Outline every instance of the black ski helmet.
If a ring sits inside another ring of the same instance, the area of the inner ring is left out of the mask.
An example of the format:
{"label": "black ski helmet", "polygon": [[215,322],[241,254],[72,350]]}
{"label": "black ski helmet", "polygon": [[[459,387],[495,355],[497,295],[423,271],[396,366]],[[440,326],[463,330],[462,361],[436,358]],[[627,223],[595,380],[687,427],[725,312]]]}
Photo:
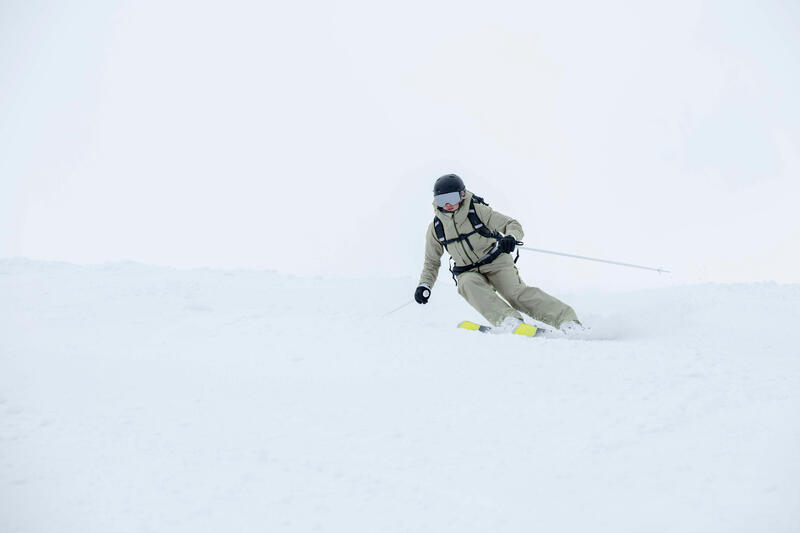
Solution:
{"label": "black ski helmet", "polygon": [[454,192],[463,192],[466,190],[464,182],[458,175],[452,174],[448,174],[442,176],[436,180],[433,190],[434,196]]}

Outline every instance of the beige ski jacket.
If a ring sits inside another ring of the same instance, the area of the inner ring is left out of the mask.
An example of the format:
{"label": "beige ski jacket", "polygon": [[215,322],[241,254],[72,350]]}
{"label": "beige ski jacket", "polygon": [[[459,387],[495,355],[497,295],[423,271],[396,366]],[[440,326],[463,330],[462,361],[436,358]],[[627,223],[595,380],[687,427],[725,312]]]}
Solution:
{"label": "beige ski jacket", "polygon": [[[497,240],[475,233],[466,239],[448,244],[448,251],[457,266],[468,266],[477,262],[494,250]],[[441,212],[433,202],[434,215],[442,222],[447,240],[454,239],[461,235],[472,233],[474,229],[467,216],[473,194],[467,190],[465,199],[461,203],[459,209],[452,213]],[[438,241],[432,221],[427,227],[424,264],[419,284],[432,288],[437,278],[444,249],[443,245]],[[479,218],[490,231],[512,236],[519,241],[524,235],[521,225],[514,219],[502,214],[483,204],[475,203],[474,207]],[[480,266],[475,270],[480,271]]]}

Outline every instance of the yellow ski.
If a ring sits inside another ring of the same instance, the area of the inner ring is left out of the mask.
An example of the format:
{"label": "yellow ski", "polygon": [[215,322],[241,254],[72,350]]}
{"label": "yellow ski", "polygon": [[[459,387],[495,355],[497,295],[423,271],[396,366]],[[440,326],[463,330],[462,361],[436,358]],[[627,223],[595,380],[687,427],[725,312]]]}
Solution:
{"label": "yellow ski", "polygon": [[473,322],[467,321],[463,321],[458,324],[458,328],[460,328],[475,331],[487,332],[491,331],[491,327],[478,324]]}
{"label": "yellow ski", "polygon": [[[474,331],[478,331],[486,333],[492,331],[491,327],[468,321],[463,321],[458,324],[458,328]],[[531,337],[535,336],[538,331],[539,331],[537,327],[532,325],[523,323],[518,326],[513,332],[513,334]]]}

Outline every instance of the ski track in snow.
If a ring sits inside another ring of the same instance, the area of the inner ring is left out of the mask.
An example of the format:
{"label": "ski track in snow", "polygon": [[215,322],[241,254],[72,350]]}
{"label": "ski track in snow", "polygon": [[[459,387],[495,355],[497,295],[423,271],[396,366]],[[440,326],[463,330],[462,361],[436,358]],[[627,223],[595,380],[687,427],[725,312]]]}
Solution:
{"label": "ski track in snow", "polygon": [[125,263],[88,267],[8,258],[0,261],[0,529],[3,533],[267,531],[472,532],[589,531],[598,532],[797,532],[800,522],[800,343],[795,336],[800,317],[800,284],[701,285],[638,292],[560,294],[593,329],[591,340],[535,339],[479,334],[454,328],[460,320],[481,318],[461,300],[447,277],[442,275],[427,306],[411,305],[384,319],[379,316],[412,297],[414,280],[338,280],[297,278],[259,271],[176,270]]}

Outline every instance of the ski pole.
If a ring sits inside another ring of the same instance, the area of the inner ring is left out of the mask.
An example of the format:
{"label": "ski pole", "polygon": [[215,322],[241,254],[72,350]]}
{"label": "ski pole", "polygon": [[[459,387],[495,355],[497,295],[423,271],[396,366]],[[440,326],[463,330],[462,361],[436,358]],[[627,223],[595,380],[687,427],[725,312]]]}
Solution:
{"label": "ski pole", "polygon": [[659,268],[655,268],[608,260],[601,259],[577,255],[558,252],[522,246],[518,246],[519,249],[530,251],[568,257],[611,264],[628,267],[654,271],[661,273],[670,273],[670,271]]}
{"label": "ski pole", "polygon": [[385,314],[380,318],[382,318],[386,317],[415,302],[414,301],[413,299],[406,302],[400,306]]}

